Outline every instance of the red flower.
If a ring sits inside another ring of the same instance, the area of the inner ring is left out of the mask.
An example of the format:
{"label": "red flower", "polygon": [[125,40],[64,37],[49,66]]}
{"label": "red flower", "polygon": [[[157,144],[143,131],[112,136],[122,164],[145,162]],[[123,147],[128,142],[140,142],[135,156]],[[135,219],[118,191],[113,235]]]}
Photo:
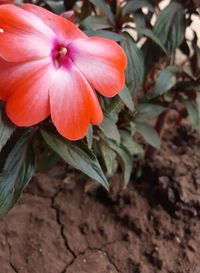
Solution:
{"label": "red flower", "polygon": [[0,99],[6,101],[6,113],[17,126],[31,126],[45,119],[50,115],[55,126],[60,133],[65,137],[71,140],[76,140],[82,138],[86,135],[89,124],[99,124],[103,118],[103,114],[94,89],[106,97],[111,97],[115,95],[124,87],[125,81],[124,71],[126,66],[126,57],[124,52],[118,44],[110,40],[96,37],[92,38],[88,37],[71,22],[48,11],[35,5],[25,4],[22,9],[13,5],[2,5],[0,8],[0,58]]}

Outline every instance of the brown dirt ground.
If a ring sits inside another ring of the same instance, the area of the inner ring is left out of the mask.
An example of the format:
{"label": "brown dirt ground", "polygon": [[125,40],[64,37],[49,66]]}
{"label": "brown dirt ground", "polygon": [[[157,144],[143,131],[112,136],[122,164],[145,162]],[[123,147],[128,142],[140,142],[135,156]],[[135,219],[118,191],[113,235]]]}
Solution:
{"label": "brown dirt ground", "polygon": [[200,143],[197,135],[185,124],[177,130],[166,130],[163,140],[162,148],[153,161],[144,166],[144,175],[138,180],[133,179],[126,190],[122,190],[120,174],[111,179],[111,189],[108,194],[101,188],[94,187],[89,183],[83,183],[80,178],[75,184],[78,175],[71,173],[67,175],[65,166],[57,166],[44,174],[38,174],[29,185],[16,207],[5,217],[0,220],[0,273],[155,273],[159,272],[168,273],[200,273],[200,147]]}

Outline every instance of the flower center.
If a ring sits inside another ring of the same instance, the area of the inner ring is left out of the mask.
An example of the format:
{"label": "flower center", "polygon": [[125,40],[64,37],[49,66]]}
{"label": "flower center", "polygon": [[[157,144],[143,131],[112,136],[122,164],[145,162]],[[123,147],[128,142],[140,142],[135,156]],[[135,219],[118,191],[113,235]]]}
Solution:
{"label": "flower center", "polygon": [[52,51],[52,60],[54,65],[56,69],[58,69],[62,66],[66,67],[69,62],[69,58],[68,53],[69,53],[67,47],[58,45],[56,45],[54,49]]}
{"label": "flower center", "polygon": [[66,49],[68,48],[62,47],[61,47],[58,53],[60,56],[65,56],[66,55],[68,50]]}

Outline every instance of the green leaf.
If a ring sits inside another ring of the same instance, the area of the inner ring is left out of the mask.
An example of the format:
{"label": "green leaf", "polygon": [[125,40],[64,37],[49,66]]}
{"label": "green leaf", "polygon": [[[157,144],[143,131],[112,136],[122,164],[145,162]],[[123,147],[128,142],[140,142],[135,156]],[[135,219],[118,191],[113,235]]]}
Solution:
{"label": "green leaf", "polygon": [[89,0],[92,4],[96,5],[105,15],[114,26],[115,23],[115,19],[110,7],[106,2],[105,0]]}
{"label": "green leaf", "polygon": [[152,4],[147,0],[131,0],[133,1],[128,1],[126,5],[123,7],[123,11],[122,14],[124,15],[128,14],[133,13],[144,7],[148,8],[150,11],[154,12],[154,8]]}
{"label": "green leaf", "polygon": [[129,128],[131,136],[134,136],[136,132],[136,124],[134,122],[130,121],[129,125],[128,129]]}
{"label": "green leaf", "polygon": [[191,119],[192,123],[193,126],[196,127],[200,124],[199,116],[199,112],[192,103],[192,102],[188,100],[184,100],[183,103],[185,106]]}
{"label": "green leaf", "polygon": [[[103,29],[107,29],[111,27],[110,23],[109,22],[106,18],[97,16],[89,16],[81,22],[80,27],[87,30],[92,30],[94,31]],[[98,36],[97,34],[96,36]]]}
{"label": "green leaf", "polygon": [[45,1],[48,6],[50,7],[53,12],[59,15],[65,11],[65,9],[63,1]]}
{"label": "green leaf", "polygon": [[113,174],[114,168],[114,164],[116,157],[116,153],[103,141],[102,140],[99,144],[99,146],[103,159],[104,162],[106,167],[107,173],[109,176]]}
{"label": "green leaf", "polygon": [[125,38],[121,43],[121,45],[124,49],[127,55],[128,61],[128,63],[126,71],[126,77],[128,85],[132,85],[131,95],[132,94],[134,94],[142,84],[144,77],[144,57],[142,52],[137,46],[135,42],[132,37],[128,34],[124,34]]}
{"label": "green leaf", "polygon": [[142,122],[159,115],[167,109],[161,106],[147,103],[144,104],[139,104],[137,109],[138,113],[135,119],[135,121],[140,122]]}
{"label": "green leaf", "polygon": [[154,28],[154,32],[155,36],[159,38],[162,42],[170,55],[178,46],[180,46],[183,41],[185,34],[185,12],[183,7],[180,3],[173,1],[166,8],[160,12],[156,21]]}
{"label": "green leaf", "polygon": [[195,52],[197,60],[196,59],[196,64],[199,70],[200,68],[200,48],[197,44],[194,49],[195,49]]}
{"label": "green leaf", "polygon": [[[186,67],[185,65],[184,70],[186,73],[190,72],[190,77],[194,79],[194,80],[198,79],[199,81],[200,75],[200,47],[199,49],[198,45],[194,44],[192,47],[194,51],[194,54],[193,54],[191,62],[192,62],[192,66],[191,63],[188,63],[187,70],[189,69],[189,71],[186,71]],[[194,41],[193,43],[195,43]],[[188,55],[189,57],[189,54]]]}
{"label": "green leaf", "polygon": [[0,104],[0,153],[4,146],[10,138],[13,132],[15,131],[16,127],[15,125],[14,125],[9,121],[7,119],[4,115],[4,108],[2,104]]}
{"label": "green leaf", "polygon": [[117,127],[115,123],[112,119],[111,116],[107,113],[104,114],[104,119],[102,123],[99,126],[99,127],[107,138],[115,141],[119,144],[120,142],[120,135]]}
{"label": "green leaf", "polygon": [[[199,92],[197,92],[197,97],[196,97],[196,105],[197,105],[197,110],[198,110],[198,120],[199,120],[199,125],[200,125],[200,95]],[[199,131],[199,128],[198,128],[198,131]],[[200,126],[199,127],[200,127]]]}
{"label": "green leaf", "polygon": [[138,39],[142,38],[141,37],[140,32],[138,32],[146,27],[146,15],[141,11],[136,11],[134,14],[134,21],[136,25],[137,35],[138,33]]}
{"label": "green leaf", "polygon": [[124,38],[123,36],[117,33],[111,31],[103,30],[97,30],[95,31],[89,30],[84,32],[86,33],[86,34],[91,37],[92,36],[97,36],[107,38],[112,40],[115,41],[119,42],[123,40]]}
{"label": "green leaf", "polygon": [[134,110],[134,106],[133,99],[129,90],[127,86],[125,86],[123,90],[119,93],[119,96],[123,102],[127,107],[129,110],[133,112]]}
{"label": "green leaf", "polygon": [[144,151],[141,145],[140,145],[136,142],[135,141],[132,136],[131,134],[126,131],[122,130],[120,130],[120,133],[122,141],[121,141],[124,146],[129,151],[132,156],[135,155],[143,155],[144,153]]}
{"label": "green leaf", "polygon": [[90,124],[86,138],[87,140],[88,147],[91,149],[93,142],[93,126],[91,125]]}
{"label": "green leaf", "polygon": [[160,148],[160,138],[158,134],[155,129],[148,124],[144,123],[136,123],[136,131],[140,133],[147,143],[154,147],[158,149]]}
{"label": "green leaf", "polygon": [[115,96],[112,100],[109,106],[106,110],[111,116],[116,118],[117,121],[117,117],[116,117],[119,113],[124,108],[124,104],[121,99],[117,96]]}
{"label": "green leaf", "polygon": [[108,183],[106,178],[97,159],[95,155],[88,147],[83,141],[77,141],[75,142],[69,141],[65,139],[60,136],[55,135],[55,134],[44,131],[41,131],[42,136],[47,144],[66,162],[70,165],[77,169],[81,171],[93,179],[97,181],[101,184],[107,189],[108,189]]}
{"label": "green leaf", "polygon": [[143,35],[149,38],[159,46],[167,56],[168,53],[161,40],[149,29],[145,28],[146,29],[139,29],[139,34],[142,35]]}
{"label": "green leaf", "polygon": [[152,98],[159,96],[163,94],[169,90],[175,85],[176,81],[176,75],[178,71],[178,68],[175,66],[168,66],[168,67],[161,71],[159,75],[156,83],[152,91]]}
{"label": "green leaf", "polygon": [[6,161],[4,166],[3,171],[0,176],[0,214],[6,214],[14,205],[17,201],[26,185],[30,180],[34,172],[35,166],[35,157],[29,143],[30,139],[30,134],[26,134],[19,139],[16,144],[11,151]]}
{"label": "green leaf", "polygon": [[39,152],[35,147],[35,154],[37,154],[36,167],[36,172],[43,172],[49,169],[55,165],[59,160],[60,162],[60,158],[51,148],[46,145],[47,146],[42,149],[42,152]]}
{"label": "green leaf", "polygon": [[131,174],[132,170],[132,157],[130,153],[127,149],[123,144],[122,145],[121,143],[119,147],[115,142],[111,141],[109,141],[109,145],[118,155],[120,159],[120,163],[123,170],[124,178],[124,182],[125,186],[127,185],[130,179]]}

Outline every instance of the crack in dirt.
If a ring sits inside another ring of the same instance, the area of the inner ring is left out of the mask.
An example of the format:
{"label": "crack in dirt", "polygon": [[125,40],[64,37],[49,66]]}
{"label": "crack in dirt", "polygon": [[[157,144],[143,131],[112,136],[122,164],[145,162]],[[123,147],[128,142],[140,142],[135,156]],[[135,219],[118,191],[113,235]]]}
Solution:
{"label": "crack in dirt", "polygon": [[[110,264],[115,268],[117,272],[120,272],[116,265],[114,263],[111,259],[108,254],[105,250],[104,248],[121,240],[117,240],[111,241],[101,245],[101,248],[95,248],[89,247],[84,250],[77,255],[75,254],[71,248],[68,243],[68,241],[64,233],[64,226],[61,221],[60,218],[60,209],[55,205],[55,201],[57,197],[62,190],[62,187],[60,187],[54,195],[55,196],[49,197],[37,194],[40,198],[50,199],[51,201],[51,207],[56,213],[56,221],[57,223],[60,227],[60,233],[63,240],[66,248],[70,253],[73,257],[73,258],[70,263],[68,263],[62,271],[61,273],[66,273],[68,269],[75,261],[79,256],[83,255],[89,250],[93,250],[100,251],[105,254]],[[19,273],[13,265],[11,263],[11,266],[16,273]],[[30,192],[31,193],[27,192],[27,194],[29,194],[34,195]],[[9,246],[11,253],[11,246]]]}
{"label": "crack in dirt", "polygon": [[121,240],[116,240],[105,243],[107,244],[102,244],[101,248],[94,248],[90,247],[86,248],[83,252],[80,252],[77,256],[74,252],[69,245],[68,241],[65,234],[64,233],[64,226],[61,221],[60,216],[60,208],[55,205],[55,201],[57,197],[62,190],[62,187],[60,187],[54,195],[54,196],[50,198],[52,200],[51,207],[51,208],[55,210],[56,214],[56,219],[57,223],[60,227],[60,232],[61,236],[63,239],[66,249],[70,252],[73,257],[73,258],[70,263],[69,262],[61,273],[66,273],[68,269],[75,261],[79,256],[83,255],[89,250],[93,250],[100,251],[105,254],[110,264],[113,265],[113,266],[117,272],[121,272],[119,270],[107,253],[104,248]]}
{"label": "crack in dirt", "polygon": [[58,190],[51,199],[52,203],[51,204],[51,208],[55,210],[56,214],[56,221],[57,223],[60,227],[60,232],[62,239],[63,239],[66,250],[68,250],[73,257],[71,262],[66,265],[64,269],[63,269],[61,273],[65,273],[67,270],[67,268],[73,264],[76,258],[77,257],[73,251],[70,247],[68,243],[68,241],[64,233],[64,226],[61,221],[60,218],[60,209],[55,205],[55,201],[59,193],[61,192],[62,188],[59,188]]}
{"label": "crack in dirt", "polygon": [[[88,247],[88,248],[84,250],[86,251],[80,252],[77,256],[76,254],[74,258],[71,262],[71,263],[66,266],[65,270],[60,273],[67,273],[68,268],[72,265],[73,265],[76,260],[78,257],[86,254],[88,250],[93,251],[98,251],[105,254],[109,262],[115,269],[118,273],[120,273],[119,269],[118,268],[112,260],[108,254],[105,249],[100,248]],[[111,243],[107,243],[106,246],[110,244],[114,243],[116,242],[109,242]]]}
{"label": "crack in dirt", "polygon": [[104,253],[105,253],[106,256],[110,264],[112,264],[115,269],[118,273],[120,273],[120,272],[118,268],[114,262],[112,260],[106,251],[104,250],[99,250],[102,251]]}
{"label": "crack in dirt", "polygon": [[70,263],[67,264],[64,269],[61,273],[67,273],[67,270],[72,264],[73,266],[73,262],[74,263],[76,259],[79,255],[77,256],[75,256]]}
{"label": "crack in dirt", "polygon": [[8,239],[8,236],[6,236],[6,241],[8,246],[10,259],[9,260],[10,267],[12,268],[15,273],[19,273],[19,272],[13,264],[12,261],[12,250],[11,245]]}
{"label": "crack in dirt", "polygon": [[64,273],[65,272],[67,267],[71,265],[76,257],[75,253],[73,251],[70,247],[68,243],[68,241],[64,233],[64,226],[61,221],[60,216],[60,209],[55,205],[55,201],[58,195],[62,189],[61,187],[54,195],[51,199],[52,201],[51,208],[55,210],[56,214],[56,219],[57,223],[60,227],[60,233],[63,240],[66,248],[70,253],[73,257],[72,261],[69,263],[68,264],[66,267],[61,273]]}

